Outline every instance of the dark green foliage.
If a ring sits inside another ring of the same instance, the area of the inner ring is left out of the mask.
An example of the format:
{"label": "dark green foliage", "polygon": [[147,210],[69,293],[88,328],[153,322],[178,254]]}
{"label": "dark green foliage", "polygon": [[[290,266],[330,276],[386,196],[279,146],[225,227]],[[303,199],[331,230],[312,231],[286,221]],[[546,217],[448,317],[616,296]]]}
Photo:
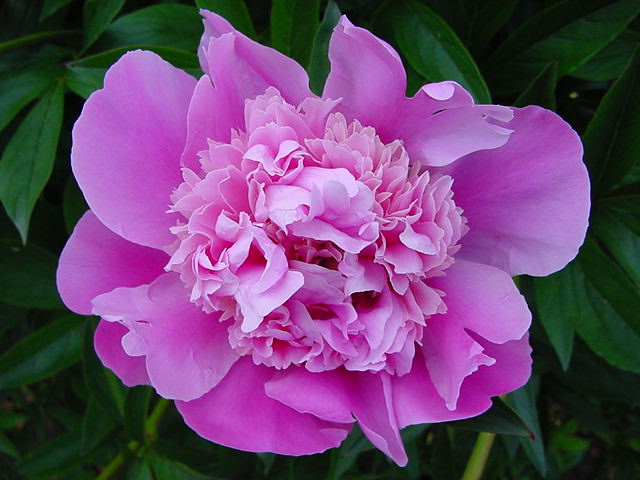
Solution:
{"label": "dark green foliage", "polygon": [[[634,0],[186,0],[6,0],[0,3],[0,241],[0,475],[1,479],[43,478],[88,479],[113,468],[111,477],[132,480],[197,479],[460,479],[479,431],[498,433],[483,479],[640,479],[640,120],[640,2]],[[203,440],[186,427],[174,407],[145,386],[128,389],[98,361],[92,346],[96,321],[66,312],[55,288],[56,259],[75,223],[88,208],[70,170],[71,129],[85,98],[101,87],[106,69],[128,49],[147,48],[197,77],[201,74],[196,53],[202,26],[197,7],[220,12],[244,33],[293,57],[308,69],[312,89],[320,95],[329,69],[327,54],[329,35],[343,12],[354,24],[370,29],[396,47],[407,69],[410,94],[426,81],[455,80],[467,87],[479,101],[521,106],[534,103],[557,111],[581,134],[592,181],[592,213],[588,237],[577,259],[562,271],[542,279],[521,278],[519,284],[534,314],[531,336],[536,374],[527,386],[496,403],[481,417],[447,424],[412,426],[402,432],[411,464],[402,470],[377,451],[357,428],[340,448],[321,455],[296,458],[234,451]]]}

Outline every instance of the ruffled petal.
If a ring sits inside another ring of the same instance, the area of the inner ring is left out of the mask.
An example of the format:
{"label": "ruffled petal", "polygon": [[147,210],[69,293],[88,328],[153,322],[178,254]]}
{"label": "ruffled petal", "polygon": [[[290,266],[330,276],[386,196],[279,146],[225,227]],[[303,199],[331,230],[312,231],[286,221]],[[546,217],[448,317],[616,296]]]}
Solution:
{"label": "ruffled petal", "polygon": [[87,315],[92,313],[91,301],[98,295],[108,292],[117,287],[133,287],[151,282],[164,272],[163,268],[169,257],[160,251],[129,242],[105,227],[91,211],[87,211],[78,222],[60,257],[57,273],[57,283],[60,294],[66,306],[76,313]]}
{"label": "ruffled petal", "polygon": [[509,275],[495,267],[457,259],[454,264],[447,269],[444,276],[429,279],[429,285],[446,293],[444,300],[448,312],[435,318],[442,318],[446,322],[455,324],[458,328],[469,329],[493,343],[501,343],[522,338],[530,326],[531,315],[524,298],[520,293]]}
{"label": "ruffled petal", "polygon": [[590,202],[588,173],[582,159],[582,147],[577,133],[555,113],[533,106],[515,110],[515,118],[506,125],[513,131],[507,143],[500,148],[473,153],[442,169],[443,173],[453,176],[456,204],[462,207],[470,229],[462,241],[462,248],[457,257],[495,266],[512,275],[525,274],[543,276],[559,270],[574,258],[584,239],[587,226]]}
{"label": "ruffled petal", "polygon": [[386,133],[393,125],[393,121],[400,105],[405,100],[406,82],[406,75],[400,58],[392,47],[365,29],[354,26],[344,15],[336,27],[331,38],[329,48],[329,57],[331,64],[331,69],[324,88],[323,99],[343,99],[337,109],[345,114],[349,121],[356,119],[364,126],[374,126],[381,137],[386,138]]}
{"label": "ruffled petal", "polygon": [[304,369],[290,369],[276,375],[266,386],[267,395],[285,404],[301,413],[309,413],[323,419],[338,422],[350,422],[355,418],[364,433],[374,445],[395,461],[399,466],[404,466],[408,461],[401,438],[392,400],[391,377],[385,373],[376,374],[349,372],[342,369],[319,373],[312,373]]}
{"label": "ruffled petal", "polygon": [[339,445],[346,438],[351,425],[327,421],[306,413],[300,413],[265,394],[265,384],[273,377],[275,370],[267,367],[254,365],[247,356],[237,362],[220,384],[200,398],[189,402],[176,401],[177,407],[187,424],[200,435],[209,440],[233,448],[256,452],[270,452],[287,455],[301,455],[319,453]]}
{"label": "ruffled petal", "polygon": [[129,355],[146,357],[146,365],[151,383],[161,396],[173,399],[190,400],[200,397],[221,381],[239,356],[229,347],[227,329],[219,320],[219,314],[206,314],[197,306],[189,302],[188,295],[177,274],[163,274],[153,284],[132,288],[119,288],[94,299],[94,313],[109,321],[120,322],[128,328],[129,332],[123,339],[123,347]]}
{"label": "ruffled petal", "polygon": [[181,183],[180,156],[185,143],[187,111],[196,81],[186,73],[174,67],[152,52],[134,51],[126,54],[107,71],[104,82],[104,88],[91,95],[73,129],[73,145],[71,156],[73,171],[88,203],[95,214],[109,229],[130,241],[160,249],[173,241],[169,228],[175,223],[175,218],[167,213],[172,189]]}
{"label": "ruffled petal", "polygon": [[233,103],[237,109],[234,118],[241,119],[244,107],[244,100],[263,94],[268,86],[277,88],[285,100],[293,105],[297,105],[312,94],[309,88],[309,83],[307,73],[297,62],[275,50],[253,41],[233,28],[231,24],[222,17],[210,11],[201,10],[205,31],[201,40],[198,53],[202,69],[212,80],[215,87],[228,98],[229,104]]}
{"label": "ruffled petal", "polygon": [[126,385],[130,387],[138,385],[149,385],[150,381],[147,372],[144,358],[131,356],[127,355],[122,346],[122,338],[129,330],[122,325],[102,320],[99,323],[94,336],[94,347],[98,356],[104,365],[115,373],[122,381]]}

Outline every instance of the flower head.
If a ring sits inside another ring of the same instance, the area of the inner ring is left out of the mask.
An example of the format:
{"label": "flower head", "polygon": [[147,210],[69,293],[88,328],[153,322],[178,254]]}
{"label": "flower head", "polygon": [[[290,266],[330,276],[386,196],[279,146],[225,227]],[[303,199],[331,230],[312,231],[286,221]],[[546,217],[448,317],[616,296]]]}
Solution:
{"label": "flower head", "polygon": [[407,462],[398,429],[411,424],[459,419],[483,413],[491,404],[491,398],[524,385],[530,374],[529,311],[509,275],[547,275],[573,259],[586,231],[590,189],[576,133],[556,115],[543,109],[477,105],[463,87],[451,82],[424,85],[413,98],[405,98],[406,78],[400,59],[389,45],[342,17],[330,42],[331,71],[321,98],[310,93],[305,71],[292,60],[245,37],[219,16],[203,10],[205,29],[199,53],[204,74],[198,81],[146,51],[126,53],[107,73],[104,88],[90,97],[74,129],[73,170],[91,208],[79,222],[62,255],[57,281],[66,305],[78,312],[102,317],[94,342],[99,356],[127,385],[150,384],[163,396],[174,399],[187,424],[207,439],[240,449],[298,455],[319,452],[340,444],[356,420],[372,442],[400,465]]}

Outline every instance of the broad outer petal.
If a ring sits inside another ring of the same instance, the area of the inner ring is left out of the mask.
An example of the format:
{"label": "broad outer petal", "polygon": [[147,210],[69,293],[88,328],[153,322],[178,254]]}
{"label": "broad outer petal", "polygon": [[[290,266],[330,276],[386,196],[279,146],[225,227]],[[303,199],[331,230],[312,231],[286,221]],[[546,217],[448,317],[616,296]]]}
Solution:
{"label": "broad outer petal", "polygon": [[355,416],[362,430],[372,443],[401,466],[407,465],[407,458],[400,435],[392,398],[391,377],[385,373],[348,372],[344,370],[337,370],[319,373],[313,373],[301,368],[295,368],[277,374],[266,386],[267,395],[278,400],[302,413],[309,413],[326,420],[338,422],[351,422]]}
{"label": "broad outer petal", "polygon": [[460,328],[471,330],[491,342],[500,343],[520,339],[527,331],[531,322],[531,314],[523,297],[508,274],[492,266],[456,259],[455,263],[447,269],[444,276],[431,278],[428,282],[429,286],[445,292],[444,301],[447,307],[447,312],[436,317],[442,317],[446,322],[455,324]]}
{"label": "broad outer petal", "polygon": [[105,227],[91,211],[87,211],[77,224],[60,257],[57,273],[57,283],[60,294],[67,307],[77,313],[87,315],[92,313],[92,301],[96,296],[110,291],[117,287],[133,287],[151,282],[164,272],[163,268],[168,260],[168,256],[160,251],[129,242]]}
{"label": "broad outer petal", "polygon": [[346,438],[351,425],[323,420],[310,414],[300,413],[280,402],[265,395],[265,383],[271,379],[276,371],[267,367],[254,365],[249,357],[242,357],[232,368],[224,379],[213,389],[198,399],[188,402],[176,401],[177,407],[187,424],[200,435],[209,440],[233,448],[256,452],[270,452],[287,455],[301,455],[319,453],[339,445]]}
{"label": "broad outer petal", "polygon": [[107,320],[122,322],[130,331],[122,341],[127,354],[146,357],[146,364],[151,383],[161,396],[172,399],[191,400],[199,397],[215,386],[226,374],[238,357],[228,344],[227,326],[219,322],[219,314],[207,314],[199,307],[189,301],[188,294],[176,273],[162,275],[153,284],[132,288],[119,288],[94,299],[94,313]]}
{"label": "broad outer petal", "polygon": [[102,320],[99,323],[94,336],[94,347],[98,356],[104,365],[115,373],[122,381],[126,385],[130,387],[138,385],[149,385],[150,381],[147,372],[145,362],[143,357],[136,357],[127,355],[122,346],[122,338],[129,330],[119,323],[109,322]]}
{"label": "broad outer petal", "polygon": [[230,100],[239,101],[238,107],[242,113],[244,106],[244,100],[263,94],[269,85],[277,88],[285,100],[293,105],[297,105],[312,94],[309,88],[309,83],[307,73],[298,63],[274,49],[262,45],[250,39],[236,30],[222,17],[210,11],[201,10],[205,30],[200,43],[198,53],[202,69],[212,80],[216,88],[231,96]]}
{"label": "broad outer petal", "polygon": [[456,204],[462,207],[470,229],[462,241],[462,248],[457,257],[495,266],[512,275],[525,274],[544,276],[561,269],[574,257],[583,241],[587,227],[590,201],[588,173],[582,159],[582,148],[578,135],[555,113],[533,106],[515,110],[514,119],[506,125],[514,131],[505,145],[500,148],[473,153],[455,162],[441,171],[454,177],[454,197]]}
{"label": "broad outer petal", "polygon": [[478,370],[464,380],[455,409],[449,410],[435,388],[423,360],[421,353],[417,354],[411,372],[401,377],[392,377],[393,401],[399,425],[402,428],[409,425],[458,420],[472,417],[481,414],[491,406],[491,397],[508,393],[517,389],[527,382],[531,374],[531,350],[528,340],[528,333],[522,339],[510,341],[502,344],[493,344],[478,336],[473,337],[482,346],[486,355],[496,360],[492,366],[480,366]]}
{"label": "broad outer petal", "polygon": [[343,99],[337,109],[345,114],[349,121],[356,119],[363,125],[375,126],[377,134],[383,138],[387,137],[386,132],[392,127],[395,114],[405,98],[406,82],[406,75],[400,58],[392,47],[365,29],[354,26],[344,15],[334,30],[330,41],[329,54],[331,69],[324,88],[323,99]]}
{"label": "broad outer petal", "polygon": [[105,77],[104,88],[91,95],[73,129],[73,145],[71,156],[73,171],[88,203],[95,214],[107,227],[119,235],[133,242],[157,248],[164,247],[174,240],[169,228],[175,224],[175,217],[166,213],[170,203],[169,195],[182,181],[179,160],[185,143],[187,122],[187,111],[196,80],[184,72],[172,66],[152,52],[134,51],[126,54],[109,69]]}

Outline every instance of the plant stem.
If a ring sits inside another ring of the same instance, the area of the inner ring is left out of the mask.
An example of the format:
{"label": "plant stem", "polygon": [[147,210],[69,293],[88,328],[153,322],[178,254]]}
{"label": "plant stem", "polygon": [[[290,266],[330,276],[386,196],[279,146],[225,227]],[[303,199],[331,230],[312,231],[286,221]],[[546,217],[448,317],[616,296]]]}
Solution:
{"label": "plant stem", "polygon": [[[125,450],[120,452],[100,473],[95,480],[107,480],[113,478],[127,462],[134,453],[138,452],[143,445],[139,441],[132,440],[127,445]],[[150,444],[158,438],[158,427],[170,404],[169,400],[160,397],[153,410],[145,422],[145,436],[147,444]]]}
{"label": "plant stem", "polygon": [[481,432],[478,436],[470,456],[461,480],[480,480],[482,476],[496,435],[493,433]]}

